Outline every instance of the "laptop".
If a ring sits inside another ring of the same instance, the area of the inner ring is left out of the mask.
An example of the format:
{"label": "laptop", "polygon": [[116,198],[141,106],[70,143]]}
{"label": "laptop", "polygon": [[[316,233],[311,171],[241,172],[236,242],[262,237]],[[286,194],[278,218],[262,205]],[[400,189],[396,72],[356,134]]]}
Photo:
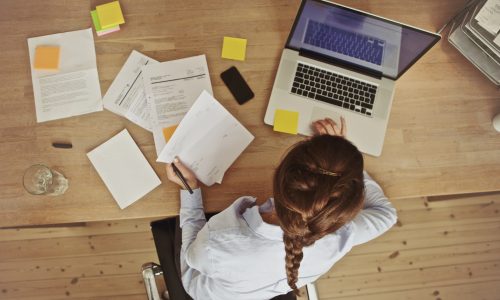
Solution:
{"label": "laptop", "polygon": [[266,124],[273,125],[275,110],[283,110],[299,112],[298,133],[311,136],[313,132],[310,126],[313,121],[329,117],[340,123],[340,116],[345,117],[347,129],[347,138],[363,152],[375,156],[381,155],[395,88],[395,81],[403,74],[440,39],[440,35],[337,4],[320,0],[303,0],[283,51],[264,120]]}

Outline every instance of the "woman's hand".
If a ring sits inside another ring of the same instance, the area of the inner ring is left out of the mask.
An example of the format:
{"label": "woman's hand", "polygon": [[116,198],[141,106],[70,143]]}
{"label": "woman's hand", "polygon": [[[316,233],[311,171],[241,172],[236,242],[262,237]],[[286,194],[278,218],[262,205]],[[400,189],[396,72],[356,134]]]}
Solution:
{"label": "woman's hand", "polygon": [[312,123],[312,127],[314,131],[315,135],[321,135],[326,134],[336,136],[346,137],[346,127],[345,120],[342,116],[340,119],[341,121],[340,128],[336,122],[329,118],[321,119],[323,120],[318,120]]}
{"label": "woman's hand", "polygon": [[[200,186],[198,186],[198,181],[194,173],[188,168],[176,157],[173,162],[182,174],[186,180],[191,189],[196,189]],[[167,164],[166,169],[167,173],[167,177],[171,182],[175,183],[181,187],[182,189],[186,189],[179,177],[176,175],[173,169],[172,164]]]}

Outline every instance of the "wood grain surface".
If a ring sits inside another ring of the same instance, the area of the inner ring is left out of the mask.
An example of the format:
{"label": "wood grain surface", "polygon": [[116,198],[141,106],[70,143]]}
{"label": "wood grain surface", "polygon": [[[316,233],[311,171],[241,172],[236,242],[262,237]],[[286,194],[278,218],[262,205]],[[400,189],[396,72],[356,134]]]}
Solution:
{"label": "wood grain surface", "polygon": [[[399,218],[399,223],[382,236],[365,244],[355,247],[328,272],[315,282],[321,299],[350,300],[399,300],[404,299],[435,300],[439,299],[468,300],[472,299],[497,300],[500,293],[500,242],[497,235],[500,224],[500,193],[477,197],[471,197],[446,201],[429,202],[424,198],[412,198],[394,202]],[[83,226],[42,228],[0,229],[0,298],[4,300],[43,300],[70,299],[101,300],[146,299],[146,294],[139,267],[145,263],[158,261],[149,225],[151,218],[88,223]]]}
{"label": "wood grain surface", "polygon": [[[26,38],[91,27],[89,11],[96,5],[107,1],[53,0],[1,0],[0,5],[0,159],[0,227],[168,216],[178,214],[178,188],[167,181],[163,164],[156,163],[153,139],[151,133],[108,111],[42,123],[36,123],[27,44]],[[126,21],[119,32],[95,39],[99,75],[103,96],[133,48],[161,62],[206,53],[215,97],[255,135],[255,140],[226,173],[222,184],[203,189],[206,209],[211,212],[223,209],[239,196],[249,194],[263,200],[272,195],[271,179],[275,167],[286,149],[303,137],[277,133],[262,122],[281,53],[300,2],[296,0],[257,0],[253,1],[215,0],[210,1],[120,0]],[[494,191],[500,190],[500,134],[492,129],[491,118],[500,111],[499,91],[446,41],[446,36],[398,81],[383,152],[380,158],[365,156],[367,169],[393,199],[426,196]],[[87,158],[86,153],[116,134],[126,127],[164,184],[128,208],[120,210]],[[464,4],[464,0],[423,1],[369,0],[361,1],[344,0],[340,3],[433,31],[437,30]],[[22,173],[33,163],[44,163],[62,172],[69,178],[70,186],[65,195],[58,197],[30,196],[22,187]],[[239,69],[255,93],[255,98],[243,106],[238,106],[218,75],[233,64]],[[223,36],[248,38],[247,57],[244,63],[220,58]],[[73,149],[56,149],[51,146],[52,141],[71,141]]]}

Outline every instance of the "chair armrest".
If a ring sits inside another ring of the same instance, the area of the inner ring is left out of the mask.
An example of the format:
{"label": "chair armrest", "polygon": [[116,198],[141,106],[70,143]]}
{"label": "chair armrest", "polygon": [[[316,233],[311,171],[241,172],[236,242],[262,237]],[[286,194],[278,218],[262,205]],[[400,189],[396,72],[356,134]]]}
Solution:
{"label": "chair armrest", "polygon": [[[149,262],[142,265],[142,272],[143,280],[147,294],[149,300],[161,300],[163,299],[159,290],[156,278],[156,276],[159,276],[163,274],[163,271],[160,265],[150,262]],[[160,282],[163,281],[163,277],[161,277]],[[168,296],[168,293],[165,294]]]}
{"label": "chair armrest", "polygon": [[309,300],[319,300],[319,297],[315,283],[308,283],[307,285],[306,283],[307,296]]}

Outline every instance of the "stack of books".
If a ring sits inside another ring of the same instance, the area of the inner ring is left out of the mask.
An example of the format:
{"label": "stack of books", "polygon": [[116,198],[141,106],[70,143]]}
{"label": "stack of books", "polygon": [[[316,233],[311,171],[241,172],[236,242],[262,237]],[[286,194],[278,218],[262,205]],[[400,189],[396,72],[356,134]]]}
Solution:
{"label": "stack of books", "polygon": [[449,35],[448,40],[472,63],[487,77],[496,85],[500,87],[500,0],[479,0],[473,2],[456,18]]}
{"label": "stack of books", "polygon": [[119,1],[115,1],[97,6],[95,10],[91,11],[91,16],[94,27],[98,36],[102,36],[110,33],[115,32],[120,30],[120,25],[125,23]]}

